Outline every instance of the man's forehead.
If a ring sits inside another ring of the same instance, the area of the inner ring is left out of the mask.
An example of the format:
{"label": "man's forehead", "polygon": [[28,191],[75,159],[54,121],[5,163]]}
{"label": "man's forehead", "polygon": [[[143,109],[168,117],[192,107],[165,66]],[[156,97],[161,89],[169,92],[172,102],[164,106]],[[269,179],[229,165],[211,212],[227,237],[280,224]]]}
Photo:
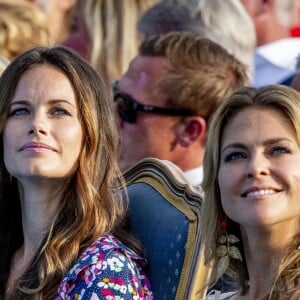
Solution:
{"label": "man's forehead", "polygon": [[142,71],[147,73],[151,73],[164,72],[166,68],[170,65],[168,61],[165,57],[157,56],[146,56],[138,55],[137,57],[133,59],[129,66],[129,71],[136,72],[140,72]]}
{"label": "man's forehead", "polygon": [[165,76],[167,72],[170,67],[170,65],[167,59],[163,57],[139,56],[138,55],[131,63],[128,70],[124,75],[122,79],[124,80],[129,79],[132,83],[137,84],[143,86],[156,86]]}
{"label": "man's forehead", "polygon": [[169,63],[166,58],[162,57],[138,56],[131,63],[128,70],[121,79],[119,85],[119,89],[123,92],[128,94],[140,102],[144,104],[149,104],[156,105],[157,100],[160,105],[161,100],[165,98],[162,94],[159,84],[165,76],[165,74],[167,71]]}

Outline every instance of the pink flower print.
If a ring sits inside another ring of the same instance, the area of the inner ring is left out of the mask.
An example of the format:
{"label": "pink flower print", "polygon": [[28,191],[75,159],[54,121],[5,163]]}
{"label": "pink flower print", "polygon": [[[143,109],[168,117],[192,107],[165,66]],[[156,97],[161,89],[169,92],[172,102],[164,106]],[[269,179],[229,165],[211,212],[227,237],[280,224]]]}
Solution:
{"label": "pink flower print", "polygon": [[105,296],[114,296],[113,292],[111,290],[107,289],[103,289],[101,292],[102,295]]}
{"label": "pink flower print", "polygon": [[112,278],[110,281],[115,284],[120,285],[124,285],[125,284],[123,279],[121,278]]}
{"label": "pink flower print", "polygon": [[121,292],[122,294],[126,294],[127,290],[127,288],[123,280],[122,279],[112,278],[111,281],[111,285],[112,283],[111,287],[115,290]]}
{"label": "pink flower print", "polygon": [[126,285],[122,279],[112,278],[104,278],[102,281],[97,284],[99,287],[103,289],[103,291],[112,290],[121,292],[122,294],[126,294],[127,290],[127,286]]}

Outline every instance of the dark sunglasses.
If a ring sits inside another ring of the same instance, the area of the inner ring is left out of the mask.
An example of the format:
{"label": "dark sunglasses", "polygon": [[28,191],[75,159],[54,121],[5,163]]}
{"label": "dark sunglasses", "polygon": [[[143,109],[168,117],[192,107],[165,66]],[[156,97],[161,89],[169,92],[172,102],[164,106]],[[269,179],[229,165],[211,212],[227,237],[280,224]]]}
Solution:
{"label": "dark sunglasses", "polygon": [[187,110],[179,109],[164,108],[150,105],[145,105],[141,104],[131,97],[130,95],[120,92],[118,88],[118,81],[114,81],[113,84],[114,97],[114,101],[117,105],[117,110],[119,115],[122,120],[128,123],[136,123],[137,113],[139,111],[147,113],[151,113],[160,115],[173,116],[190,116],[195,115],[191,111]]}

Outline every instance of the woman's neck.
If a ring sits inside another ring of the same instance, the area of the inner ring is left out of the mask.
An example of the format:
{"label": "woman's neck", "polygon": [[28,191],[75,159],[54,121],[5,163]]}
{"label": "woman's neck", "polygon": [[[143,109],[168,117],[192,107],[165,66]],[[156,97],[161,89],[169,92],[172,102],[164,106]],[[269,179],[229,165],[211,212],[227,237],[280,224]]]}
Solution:
{"label": "woman's neck", "polygon": [[40,244],[49,230],[55,216],[57,212],[59,203],[61,198],[62,187],[56,182],[47,180],[31,181],[27,180],[19,183],[18,185],[21,203],[22,213],[22,221],[24,240],[24,254],[28,251],[37,250],[40,246]]}
{"label": "woman's neck", "polygon": [[24,240],[23,245],[17,250],[12,259],[9,277],[7,285],[7,292],[13,289],[15,283],[24,273],[28,268],[39,249],[43,240],[49,232],[57,212],[64,184],[58,182],[53,180],[26,180],[28,179],[18,181],[18,187],[21,204],[22,216],[22,225]]}
{"label": "woman's neck", "polygon": [[285,224],[281,224],[275,225],[268,229],[268,231],[255,228],[242,229],[243,242],[249,275],[249,290],[247,294],[248,298],[246,299],[265,299],[272,287],[277,268],[276,263],[281,254],[283,249],[291,242],[295,233],[298,229],[299,224],[295,221],[290,221]]}

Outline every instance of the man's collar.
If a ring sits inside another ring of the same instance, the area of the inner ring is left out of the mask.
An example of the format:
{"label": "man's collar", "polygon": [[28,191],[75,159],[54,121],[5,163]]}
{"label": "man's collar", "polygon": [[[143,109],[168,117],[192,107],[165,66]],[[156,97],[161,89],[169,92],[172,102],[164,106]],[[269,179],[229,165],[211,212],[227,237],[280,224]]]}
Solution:
{"label": "man's collar", "polygon": [[203,180],[203,166],[201,166],[196,168],[188,170],[189,171],[184,172],[184,174],[186,178],[191,185],[196,186],[201,185],[201,184]]}

